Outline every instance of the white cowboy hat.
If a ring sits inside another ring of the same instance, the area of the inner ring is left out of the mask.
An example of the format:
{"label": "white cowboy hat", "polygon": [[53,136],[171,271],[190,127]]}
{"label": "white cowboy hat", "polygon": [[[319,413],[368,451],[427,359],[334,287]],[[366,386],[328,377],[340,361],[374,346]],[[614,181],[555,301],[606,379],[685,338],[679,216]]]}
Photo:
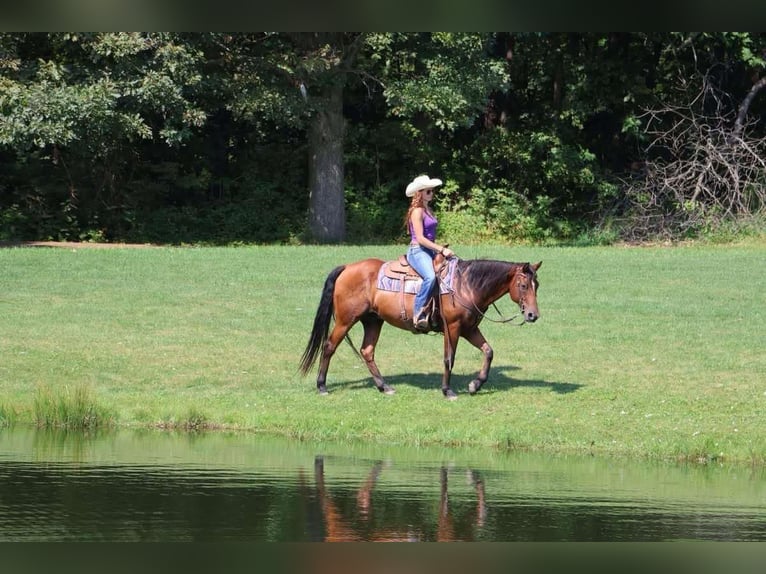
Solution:
{"label": "white cowboy hat", "polygon": [[413,179],[408,185],[405,192],[407,197],[413,197],[419,190],[433,188],[443,184],[442,180],[435,178],[431,178],[427,175],[420,175]]}

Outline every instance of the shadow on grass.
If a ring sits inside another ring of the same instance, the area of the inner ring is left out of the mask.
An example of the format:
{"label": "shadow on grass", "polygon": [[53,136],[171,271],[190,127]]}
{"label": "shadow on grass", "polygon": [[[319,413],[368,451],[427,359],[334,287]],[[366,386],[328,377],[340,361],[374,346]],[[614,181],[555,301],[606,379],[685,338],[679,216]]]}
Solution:
{"label": "shadow on grass", "polygon": [[[520,387],[537,388],[559,394],[567,394],[575,392],[585,385],[577,383],[548,381],[539,379],[522,379],[509,376],[506,371],[519,371],[520,367],[512,366],[493,366],[487,381],[482,387],[478,394],[491,394],[499,392],[507,392]],[[441,371],[429,373],[414,373],[384,376],[385,381],[395,389],[400,386],[408,386],[426,390],[440,390],[442,377]],[[369,375],[358,379],[342,382],[329,382],[328,389],[332,392],[333,388],[368,389],[374,389],[373,379]],[[451,388],[458,394],[468,394],[467,385],[474,379],[476,372],[469,375],[461,374],[457,375],[453,373],[450,384]]]}

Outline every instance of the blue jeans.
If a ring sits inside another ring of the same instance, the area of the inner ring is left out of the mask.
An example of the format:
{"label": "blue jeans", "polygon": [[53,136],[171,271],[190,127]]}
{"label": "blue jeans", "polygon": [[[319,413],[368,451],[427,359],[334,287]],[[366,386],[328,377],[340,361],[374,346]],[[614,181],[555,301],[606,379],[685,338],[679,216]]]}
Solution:
{"label": "blue jeans", "polygon": [[436,254],[432,250],[418,246],[411,245],[408,250],[407,255],[407,259],[410,264],[420,275],[423,279],[421,287],[415,297],[413,318],[417,318],[427,301],[436,282],[435,272],[433,266],[433,260]]}

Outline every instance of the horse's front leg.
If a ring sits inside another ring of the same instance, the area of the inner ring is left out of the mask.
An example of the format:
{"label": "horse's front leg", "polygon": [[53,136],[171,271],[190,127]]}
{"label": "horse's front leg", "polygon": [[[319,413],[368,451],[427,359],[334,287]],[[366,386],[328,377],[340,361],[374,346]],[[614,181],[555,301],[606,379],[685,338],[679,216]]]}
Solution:
{"label": "horse's front leg", "polygon": [[482,351],[484,357],[482,366],[477,378],[470,382],[468,388],[470,394],[473,395],[477,393],[488,378],[491,365],[493,358],[493,350],[484,337],[478,328],[477,328],[464,335],[467,340],[478,349]]}
{"label": "horse's front leg", "polygon": [[451,390],[450,385],[451,374],[454,364],[456,347],[458,342],[460,326],[458,321],[455,323],[446,325],[444,331],[444,370],[442,384],[442,391],[444,396],[449,400],[453,400],[457,399],[457,395]]}

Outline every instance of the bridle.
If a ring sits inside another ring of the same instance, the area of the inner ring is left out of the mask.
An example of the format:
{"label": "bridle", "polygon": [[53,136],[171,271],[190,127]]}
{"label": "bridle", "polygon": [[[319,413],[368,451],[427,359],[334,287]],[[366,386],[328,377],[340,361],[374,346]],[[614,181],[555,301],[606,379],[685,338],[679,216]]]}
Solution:
{"label": "bridle", "polygon": [[[514,324],[513,326],[524,326],[527,322],[523,319],[525,310],[525,302],[526,296],[521,297],[521,278],[517,278],[516,282],[519,289],[520,296],[519,307],[520,312],[510,317],[504,317],[502,313],[498,308],[494,302],[490,303],[497,313],[502,318],[498,319],[494,319],[486,315],[473,301],[467,302],[460,296],[454,288],[447,286],[447,289],[453,300],[466,309],[477,314],[482,318],[494,323],[503,324],[509,323],[522,316],[522,322]],[[534,280],[529,280],[532,284],[532,288],[534,291]],[[459,267],[454,271],[459,274]],[[510,295],[510,287],[509,289],[509,297]]]}
{"label": "bridle", "polygon": [[[522,317],[524,316],[526,307],[526,299],[527,293],[526,289],[522,290],[521,281],[520,277],[517,281],[517,287],[519,290],[519,306]],[[534,279],[534,277],[530,278],[522,273],[527,280],[527,288],[531,287],[532,291],[536,293],[536,289]],[[510,294],[510,288],[509,290],[509,296]]]}

